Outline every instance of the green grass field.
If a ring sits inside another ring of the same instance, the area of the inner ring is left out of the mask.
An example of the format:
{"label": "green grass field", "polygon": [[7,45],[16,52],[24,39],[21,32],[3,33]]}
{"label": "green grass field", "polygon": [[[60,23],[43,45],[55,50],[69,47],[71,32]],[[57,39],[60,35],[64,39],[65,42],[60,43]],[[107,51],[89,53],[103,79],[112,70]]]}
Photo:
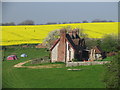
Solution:
{"label": "green grass field", "polygon": [[11,54],[16,53],[17,56],[20,56],[20,54],[25,53],[29,56],[25,58],[23,58],[17,57],[19,58],[18,60],[10,61],[3,61],[2,66],[2,82],[3,88],[105,88],[105,84],[102,82],[104,69],[104,66],[102,65],[84,66],[74,67],[71,68],[79,68],[82,70],[78,71],[69,71],[66,69],[70,67],[58,68],[51,68],[39,69],[21,68],[14,68],[13,65],[17,64],[20,62],[21,62],[35,58],[38,58],[44,56],[48,56],[49,54],[46,49],[27,48],[26,48],[8,48],[4,53],[5,57]]}

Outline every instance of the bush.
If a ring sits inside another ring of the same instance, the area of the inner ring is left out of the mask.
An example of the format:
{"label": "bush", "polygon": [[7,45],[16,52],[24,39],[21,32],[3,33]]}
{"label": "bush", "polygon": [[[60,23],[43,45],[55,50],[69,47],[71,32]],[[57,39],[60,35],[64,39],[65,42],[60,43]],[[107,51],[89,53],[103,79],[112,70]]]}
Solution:
{"label": "bush", "polygon": [[74,62],[78,61],[78,59],[72,59],[73,63]]}
{"label": "bush", "polygon": [[101,45],[100,45],[103,50],[107,52],[116,51],[118,51],[117,46],[118,48],[119,43],[118,45],[118,39],[117,38],[119,37],[112,35],[107,35],[105,36],[104,36],[101,42]]}
{"label": "bush", "polygon": [[119,66],[120,62],[120,51],[119,54],[113,57],[111,63],[109,63],[105,64],[106,70],[104,74],[105,74],[104,77],[104,81],[106,85],[106,88],[119,88],[120,90],[120,80],[119,82],[120,78],[120,74],[119,69],[120,71],[120,64]]}

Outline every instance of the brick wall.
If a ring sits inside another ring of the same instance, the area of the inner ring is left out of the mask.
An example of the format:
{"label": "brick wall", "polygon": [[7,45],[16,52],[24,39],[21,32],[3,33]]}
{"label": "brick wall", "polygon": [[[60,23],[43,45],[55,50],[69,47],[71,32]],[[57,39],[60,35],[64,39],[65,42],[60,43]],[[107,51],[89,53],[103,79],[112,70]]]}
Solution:
{"label": "brick wall", "polygon": [[65,62],[66,52],[65,53],[66,47],[66,38],[65,40],[66,36],[66,30],[65,29],[61,29],[60,32],[60,42],[58,46],[58,61],[63,62]]}

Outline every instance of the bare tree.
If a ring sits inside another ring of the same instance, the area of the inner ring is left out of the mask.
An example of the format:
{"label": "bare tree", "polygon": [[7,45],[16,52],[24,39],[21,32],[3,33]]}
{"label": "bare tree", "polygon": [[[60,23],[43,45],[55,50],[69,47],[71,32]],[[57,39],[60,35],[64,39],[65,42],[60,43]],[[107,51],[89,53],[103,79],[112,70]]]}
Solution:
{"label": "bare tree", "polygon": [[50,48],[54,41],[59,38],[60,35],[59,30],[58,28],[57,30],[51,31],[48,35],[44,40],[43,43],[49,48]]}
{"label": "bare tree", "polygon": [[[52,46],[56,39],[57,40],[60,36],[60,30],[58,28],[57,30],[51,31],[48,35],[44,40],[43,42],[44,44],[45,45],[49,48]],[[83,34],[83,30],[78,28],[74,28],[77,29],[79,29],[79,36],[82,38],[86,38],[88,35],[84,33]],[[66,26],[62,28],[66,29],[67,32],[70,32],[68,31],[73,30],[71,26]]]}

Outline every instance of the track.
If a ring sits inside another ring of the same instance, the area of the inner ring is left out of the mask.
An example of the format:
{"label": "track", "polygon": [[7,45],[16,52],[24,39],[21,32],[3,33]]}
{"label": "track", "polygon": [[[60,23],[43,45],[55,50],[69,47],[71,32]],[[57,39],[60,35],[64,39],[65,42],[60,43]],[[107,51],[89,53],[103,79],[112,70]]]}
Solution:
{"label": "track", "polygon": [[24,64],[29,62],[33,60],[27,60],[29,61],[22,62],[15,65],[12,67],[19,68],[62,68],[64,66],[60,64],[53,64],[45,65],[33,66],[23,66]]}

